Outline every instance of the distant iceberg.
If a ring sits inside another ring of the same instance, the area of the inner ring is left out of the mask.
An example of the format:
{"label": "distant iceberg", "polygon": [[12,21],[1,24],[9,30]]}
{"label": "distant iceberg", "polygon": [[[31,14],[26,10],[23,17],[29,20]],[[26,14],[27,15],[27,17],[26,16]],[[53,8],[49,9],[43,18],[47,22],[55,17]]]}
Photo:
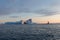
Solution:
{"label": "distant iceberg", "polygon": [[32,24],[32,19],[29,19],[24,22],[21,20],[17,22],[7,22],[4,24]]}
{"label": "distant iceberg", "polygon": [[22,24],[22,19],[21,21],[15,22],[7,22],[4,24]]}

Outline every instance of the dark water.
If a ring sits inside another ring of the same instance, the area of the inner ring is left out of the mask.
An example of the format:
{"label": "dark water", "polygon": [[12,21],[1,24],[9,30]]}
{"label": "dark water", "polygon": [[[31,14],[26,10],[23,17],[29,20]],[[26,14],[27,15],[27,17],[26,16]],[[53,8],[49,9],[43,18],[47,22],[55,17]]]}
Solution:
{"label": "dark water", "polygon": [[60,40],[60,25],[58,24],[51,24],[47,25],[0,25],[0,40]]}

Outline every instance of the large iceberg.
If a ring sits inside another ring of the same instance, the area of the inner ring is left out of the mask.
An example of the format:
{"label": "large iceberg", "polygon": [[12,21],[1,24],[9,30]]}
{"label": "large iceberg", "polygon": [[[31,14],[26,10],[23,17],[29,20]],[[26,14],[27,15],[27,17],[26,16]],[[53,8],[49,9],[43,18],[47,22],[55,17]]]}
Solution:
{"label": "large iceberg", "polygon": [[28,24],[32,24],[32,19],[28,19],[28,21],[27,19],[25,23]]}

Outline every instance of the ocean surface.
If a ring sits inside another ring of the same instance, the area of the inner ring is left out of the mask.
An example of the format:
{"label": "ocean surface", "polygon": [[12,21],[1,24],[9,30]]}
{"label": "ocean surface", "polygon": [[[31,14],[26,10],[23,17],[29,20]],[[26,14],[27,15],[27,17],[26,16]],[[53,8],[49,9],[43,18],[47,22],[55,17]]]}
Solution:
{"label": "ocean surface", "polygon": [[13,25],[3,24],[5,25],[0,25],[0,40],[60,40],[60,24],[39,24],[41,25],[37,24],[25,25]]}

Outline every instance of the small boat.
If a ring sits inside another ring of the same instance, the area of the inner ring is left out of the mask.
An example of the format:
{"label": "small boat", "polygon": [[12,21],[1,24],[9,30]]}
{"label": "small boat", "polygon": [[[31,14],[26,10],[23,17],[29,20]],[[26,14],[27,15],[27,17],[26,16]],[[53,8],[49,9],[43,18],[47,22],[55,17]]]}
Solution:
{"label": "small boat", "polygon": [[48,23],[46,24],[49,24],[49,20]]}

